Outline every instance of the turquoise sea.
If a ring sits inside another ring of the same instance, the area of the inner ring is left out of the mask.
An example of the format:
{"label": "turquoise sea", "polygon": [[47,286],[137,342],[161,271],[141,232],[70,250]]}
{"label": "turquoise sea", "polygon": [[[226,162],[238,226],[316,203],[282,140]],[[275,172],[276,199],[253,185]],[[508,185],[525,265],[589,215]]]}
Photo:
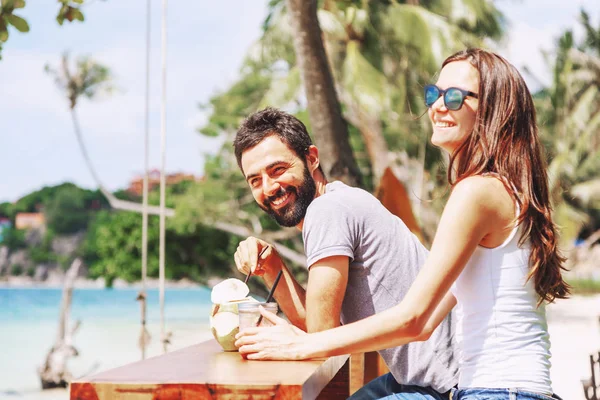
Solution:
{"label": "turquoise sea", "polygon": [[[33,288],[24,289],[0,288],[0,398],[8,397],[15,398],[41,390],[36,368],[42,364],[57,335],[58,319],[62,290]],[[141,354],[137,344],[140,331],[140,306],[136,299],[138,289],[74,289],[70,322],[81,321],[81,325],[74,338],[74,344],[80,354],[69,363],[70,370],[76,377],[139,360]],[[173,333],[171,350],[195,343],[210,337],[208,329],[210,306],[210,290],[205,288],[188,289],[166,289],[165,297],[166,330]],[[161,354],[160,339],[158,290],[148,290],[148,328],[152,337],[148,352],[149,356]]]}

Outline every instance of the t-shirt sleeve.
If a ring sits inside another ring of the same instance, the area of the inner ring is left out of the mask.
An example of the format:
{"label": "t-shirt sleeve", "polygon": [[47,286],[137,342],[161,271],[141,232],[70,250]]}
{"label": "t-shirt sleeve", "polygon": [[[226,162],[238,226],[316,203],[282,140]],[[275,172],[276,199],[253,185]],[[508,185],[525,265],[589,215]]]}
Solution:
{"label": "t-shirt sleeve", "polygon": [[355,240],[356,236],[355,215],[349,207],[340,202],[330,200],[325,197],[320,199],[316,199],[307,211],[304,221],[303,232],[303,237],[305,253],[307,258],[308,269],[316,262],[322,259],[333,256],[348,256],[351,262],[354,258]]}

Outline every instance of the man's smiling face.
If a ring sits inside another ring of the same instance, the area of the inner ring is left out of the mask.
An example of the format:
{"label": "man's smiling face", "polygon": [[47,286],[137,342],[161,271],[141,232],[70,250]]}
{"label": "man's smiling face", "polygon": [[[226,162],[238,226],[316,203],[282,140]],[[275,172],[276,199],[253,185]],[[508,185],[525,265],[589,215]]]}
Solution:
{"label": "man's smiling face", "polygon": [[256,146],[249,149],[244,152],[241,159],[242,168],[253,195],[259,206],[274,218],[280,225],[289,227],[298,225],[304,218],[307,208],[314,198],[316,193],[316,187],[315,182],[304,160],[295,153],[275,135],[266,138]]}

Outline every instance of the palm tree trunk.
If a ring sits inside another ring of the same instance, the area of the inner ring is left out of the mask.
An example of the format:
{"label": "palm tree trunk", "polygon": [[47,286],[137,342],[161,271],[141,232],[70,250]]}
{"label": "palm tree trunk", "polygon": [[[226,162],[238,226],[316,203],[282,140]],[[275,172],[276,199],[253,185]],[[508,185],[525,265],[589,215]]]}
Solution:
{"label": "palm tree trunk", "polygon": [[321,153],[320,162],[327,176],[332,179],[338,179],[355,186],[361,186],[361,174],[355,159],[350,145],[347,125],[341,114],[341,109],[335,89],[333,78],[327,59],[322,39],[322,35],[317,16],[317,0],[287,0],[287,6],[290,13],[294,35],[294,42],[295,50],[302,75],[308,103],[309,116],[312,129],[315,134],[315,141]]}
{"label": "palm tree trunk", "polygon": [[[71,116],[76,136],[80,150],[88,167],[88,169],[92,175],[94,181],[98,184],[100,180],[94,168],[86,148],[81,132],[81,130],[76,111],[74,103],[70,108]],[[102,189],[102,185],[99,185],[100,189]]]}

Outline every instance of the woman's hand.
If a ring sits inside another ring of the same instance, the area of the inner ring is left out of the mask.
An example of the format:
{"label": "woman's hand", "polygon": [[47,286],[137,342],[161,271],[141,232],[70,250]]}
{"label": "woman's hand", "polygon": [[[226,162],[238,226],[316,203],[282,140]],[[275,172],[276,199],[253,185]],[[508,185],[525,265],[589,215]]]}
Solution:
{"label": "woman's hand", "polygon": [[299,360],[308,358],[306,350],[307,340],[310,335],[279,317],[259,306],[260,311],[264,318],[275,325],[271,327],[255,327],[245,329],[236,335],[236,340],[235,344],[239,349],[240,354],[245,358],[252,360]]}

